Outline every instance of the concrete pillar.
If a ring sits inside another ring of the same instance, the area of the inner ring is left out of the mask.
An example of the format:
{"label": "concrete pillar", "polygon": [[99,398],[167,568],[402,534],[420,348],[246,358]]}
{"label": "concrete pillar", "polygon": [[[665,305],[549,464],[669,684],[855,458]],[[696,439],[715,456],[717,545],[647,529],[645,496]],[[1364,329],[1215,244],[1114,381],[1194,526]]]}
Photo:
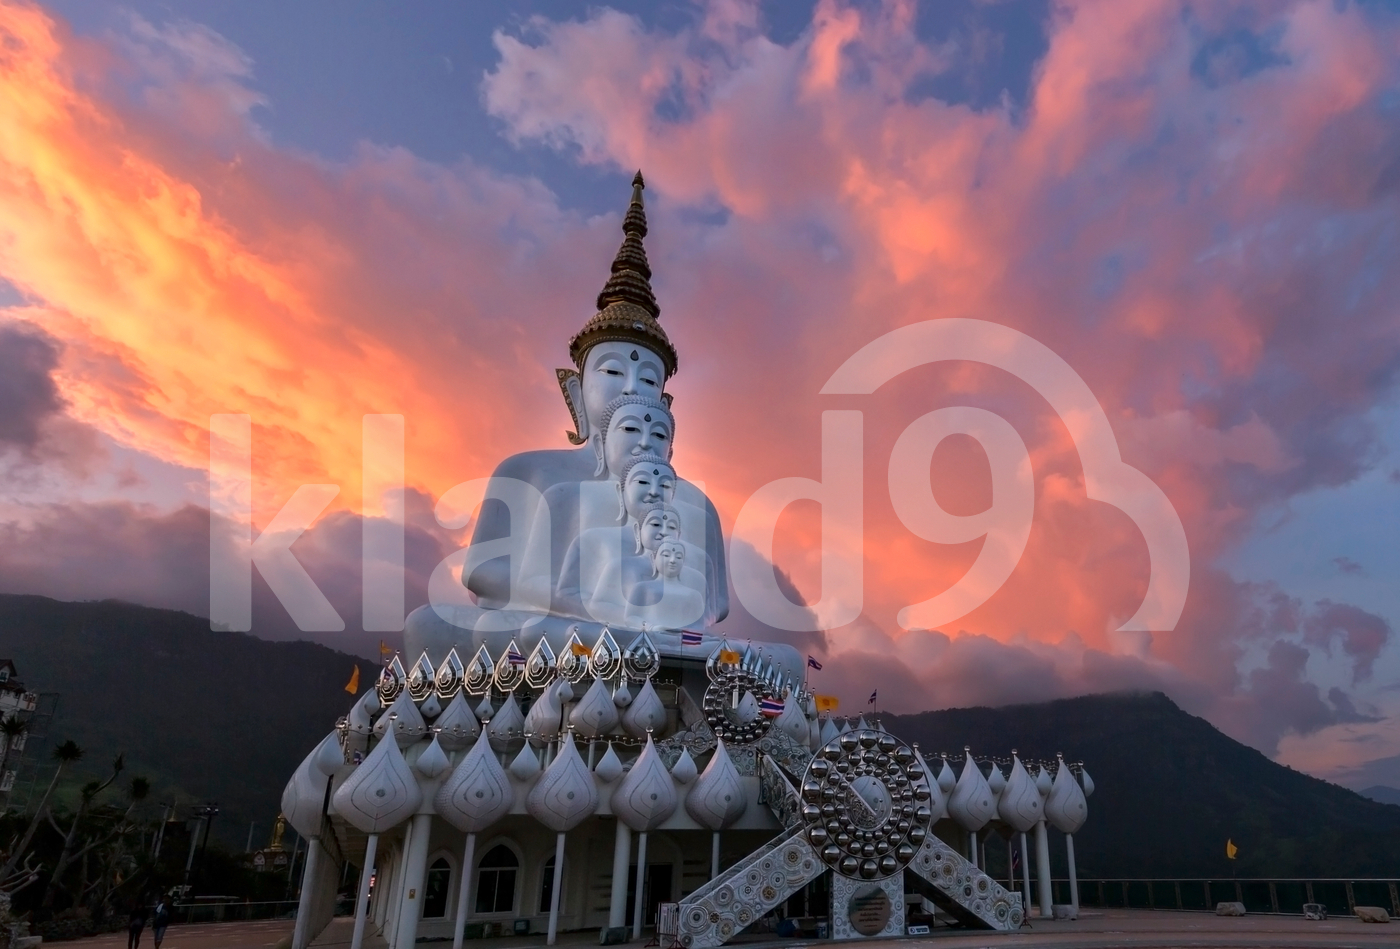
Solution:
{"label": "concrete pillar", "polygon": [[1032,905],[1030,880],[1029,859],[1027,836],[1025,832],[1020,832],[1020,839],[1021,859],[1023,883],[1023,907],[1025,918],[1029,919]]}
{"label": "concrete pillar", "polygon": [[305,949],[311,938],[307,931],[310,925],[313,913],[312,909],[322,851],[319,837],[310,837],[308,841],[307,856],[304,865],[296,919],[291,943],[292,949]]}
{"label": "concrete pillar", "polygon": [[712,837],[711,879],[715,879],[719,876],[720,856],[720,831],[714,831]]}
{"label": "concrete pillar", "polygon": [[378,842],[378,834],[371,834],[368,838],[367,847],[361,876],[351,943],[351,949],[362,949],[368,900]]}
{"label": "concrete pillar", "polygon": [[1053,919],[1052,896],[1047,826],[1043,819],[1036,824],[1036,854],[1038,893],[1042,919]]}
{"label": "concrete pillar", "polygon": [[631,852],[631,830],[620,818],[616,823],[615,844],[609,910],[609,928],[618,929],[626,926],[627,881]]}
{"label": "concrete pillar", "polygon": [[558,925],[558,918],[563,882],[563,871],[566,833],[559,832],[557,836],[549,918],[547,938],[547,945],[554,945],[556,941]]}
{"label": "concrete pillar", "polygon": [[1066,834],[1066,844],[1071,905],[1076,916],[1079,909],[1079,896],[1073,838],[1072,834]]}
{"label": "concrete pillar", "polygon": [[474,854],[476,833],[467,833],[459,880],[459,889],[456,916],[454,922],[454,932],[453,949],[462,949],[465,927],[469,910],[469,902],[473,872]]}
{"label": "concrete pillar", "polygon": [[633,922],[633,939],[640,938],[642,934],[644,915],[643,899],[646,874],[646,859],[647,831],[641,831],[638,838],[637,875],[636,883]]}
{"label": "concrete pillar", "polygon": [[404,871],[403,894],[399,906],[398,923],[394,945],[398,949],[414,949],[416,941],[418,924],[421,917],[424,885],[432,818],[431,814],[418,814],[413,817],[404,855]]}
{"label": "concrete pillar", "polygon": [[974,868],[979,868],[978,853],[978,840],[976,831],[970,831],[969,834],[968,858]]}

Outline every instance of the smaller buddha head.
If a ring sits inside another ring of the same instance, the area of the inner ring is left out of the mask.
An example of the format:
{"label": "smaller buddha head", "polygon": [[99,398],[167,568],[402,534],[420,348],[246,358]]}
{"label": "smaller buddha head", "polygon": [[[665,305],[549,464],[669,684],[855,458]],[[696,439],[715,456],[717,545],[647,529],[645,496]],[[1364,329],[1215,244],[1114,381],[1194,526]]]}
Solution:
{"label": "smaller buddha head", "polygon": [[619,495],[619,522],[625,523],[629,520],[640,521],[648,511],[657,506],[671,503],[674,499],[677,478],[671,465],[657,455],[640,455],[632,458],[628,461],[617,484]]}
{"label": "smaller buddha head", "polygon": [[652,554],[653,576],[658,576],[665,579],[673,580],[679,578],[684,567],[685,553],[684,545],[678,540],[663,539]]}
{"label": "smaller buddha head", "polygon": [[675,424],[671,411],[661,400],[641,395],[622,395],[612,401],[604,414],[600,437],[593,441],[598,463],[594,476],[601,476],[605,471],[620,481],[631,459],[645,455],[653,455],[669,461],[672,452]]}
{"label": "smaller buddha head", "polygon": [[681,529],[679,513],[673,508],[665,504],[650,509],[639,522],[633,523],[636,540],[635,554],[651,553],[657,550],[662,541],[668,539],[679,540]]}

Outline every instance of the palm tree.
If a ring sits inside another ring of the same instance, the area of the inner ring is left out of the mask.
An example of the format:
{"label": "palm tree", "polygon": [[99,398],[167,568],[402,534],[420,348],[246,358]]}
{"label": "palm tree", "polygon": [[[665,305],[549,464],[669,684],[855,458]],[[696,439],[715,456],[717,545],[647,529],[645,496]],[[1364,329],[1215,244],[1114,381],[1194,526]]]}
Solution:
{"label": "palm tree", "polygon": [[58,763],[54,774],[31,818],[23,836],[17,845],[7,856],[6,862],[0,869],[0,880],[8,879],[14,871],[27,851],[39,824],[46,812],[48,802],[66,766],[81,760],[84,754],[83,749],[70,739],[63,742],[54,749],[52,756]]}
{"label": "palm tree", "polygon": [[0,781],[3,781],[11,751],[16,743],[27,733],[28,723],[12,712],[0,720],[0,740],[3,740],[4,747],[0,752]]}
{"label": "palm tree", "polygon": [[[78,806],[67,829],[62,828],[51,812],[47,814],[47,819],[52,828],[63,838],[63,844],[41,899],[41,906],[46,910],[51,908],[59,888],[66,888],[61,880],[69,867],[88,847],[75,851],[79,827],[97,796],[115,781],[124,769],[124,757],[120,753],[113,761],[111,775],[103,782],[92,781],[86,784],[81,791]],[[142,795],[149,789],[148,784]],[[132,808],[137,803],[133,799]]]}

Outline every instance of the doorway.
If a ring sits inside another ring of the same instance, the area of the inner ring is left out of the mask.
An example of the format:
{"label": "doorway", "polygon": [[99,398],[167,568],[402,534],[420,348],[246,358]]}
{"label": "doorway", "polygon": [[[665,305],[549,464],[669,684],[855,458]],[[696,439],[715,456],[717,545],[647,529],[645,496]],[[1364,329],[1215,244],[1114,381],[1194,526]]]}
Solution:
{"label": "doorway", "polygon": [[[643,889],[643,926],[654,925],[659,904],[672,901],[673,866],[669,864],[648,864]],[[627,908],[625,924],[630,926],[635,914],[636,896],[637,866],[635,864],[629,867]]]}

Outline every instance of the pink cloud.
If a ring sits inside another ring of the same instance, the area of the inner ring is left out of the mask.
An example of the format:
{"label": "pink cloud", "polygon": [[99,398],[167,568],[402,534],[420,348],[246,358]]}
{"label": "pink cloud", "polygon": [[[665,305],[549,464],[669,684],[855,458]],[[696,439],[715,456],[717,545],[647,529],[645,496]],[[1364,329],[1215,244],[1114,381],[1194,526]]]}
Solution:
{"label": "pink cloud", "polygon": [[[607,8],[564,23],[541,18],[495,38],[500,60],[483,85],[484,102],[515,139],[574,151],[586,163],[647,172],[651,255],[664,323],[682,353],[675,392],[681,473],[705,482],[726,520],[764,482],[818,472],[820,411],[834,406],[866,413],[866,486],[882,486],[891,445],[910,420],[942,404],[980,405],[1014,422],[1036,465],[1037,516],[1023,560],[1002,591],[951,630],[899,634],[893,615],[957,581],[976,555],[977,543],[938,548],[908,534],[879,490],[867,497],[865,618],[812,643],[833,658],[833,680],[855,695],[876,679],[921,705],[1030,700],[1106,688],[1162,688],[1257,745],[1347,720],[1349,706],[1307,679],[1307,651],[1339,650],[1363,683],[1392,634],[1385,620],[1337,603],[1306,604],[1234,581],[1211,565],[1249,531],[1261,506],[1364,471],[1376,442],[1365,413],[1392,392],[1400,360],[1395,237],[1400,134],[1384,103],[1400,76],[1395,23],[1352,4],[1304,3],[1185,8],[1175,3],[1057,4],[1025,108],[972,108],[917,95],[917,80],[948,69],[948,52],[917,41],[911,4],[820,4],[807,31],[786,46],[764,35],[755,4],[711,3],[688,26],[664,32]],[[343,165],[273,148],[252,123],[247,59],[202,27],[159,30],[137,21],[120,39],[80,42],[31,5],[0,7],[7,50],[0,118],[14,133],[0,147],[0,272],[38,302],[22,314],[65,341],[55,383],[74,417],[159,458],[198,465],[210,412],[253,413],[261,514],[302,481],[332,480],[357,499],[359,416],[366,411],[406,414],[410,481],[430,497],[521,449],[562,445],[566,417],[552,382],[568,337],[586,318],[618,239],[617,221],[567,211],[542,183],[464,162],[444,168],[399,149],[366,145]],[[898,378],[870,397],[816,397],[821,384],[850,353],[889,329],[934,317],[972,317],[1008,324],[1050,346],[1084,377],[1115,424],[1126,459],[1161,484],[1183,519],[1197,567],[1179,629],[1135,640],[1111,634],[1138,606],[1148,569],[1141,537],[1122,512],[1085,500],[1081,463],[1065,427],[1027,386],[992,369],[940,364]],[[933,491],[947,507],[977,511],[987,464],[976,445],[949,443],[934,457]],[[784,517],[776,561],[798,591],[817,599],[816,511],[799,505]],[[1276,40],[1275,57],[1259,66],[1214,43],[1233,29]],[[1241,674],[1245,649],[1260,647],[1266,664]]]}

